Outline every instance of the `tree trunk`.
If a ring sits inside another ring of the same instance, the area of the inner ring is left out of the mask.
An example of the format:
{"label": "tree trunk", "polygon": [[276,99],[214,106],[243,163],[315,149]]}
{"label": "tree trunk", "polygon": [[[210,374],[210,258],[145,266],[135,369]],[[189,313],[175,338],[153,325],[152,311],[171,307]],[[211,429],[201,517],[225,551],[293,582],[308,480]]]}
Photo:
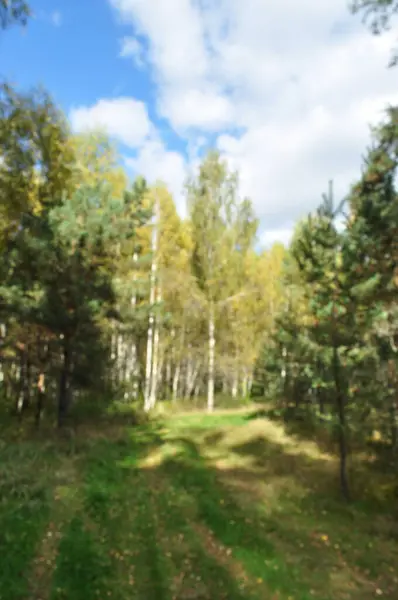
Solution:
{"label": "tree trunk", "polygon": [[[137,345],[135,339],[131,346],[129,361],[129,389],[131,385],[131,395],[135,400],[138,396],[138,390],[139,368]],[[130,388],[128,391],[130,396]]]}
{"label": "tree trunk", "polygon": [[185,323],[184,321],[181,336],[181,343],[180,341],[181,346],[179,356],[175,368],[172,385],[172,401],[174,402],[177,400],[178,394],[179,383],[181,371],[181,357],[184,350],[185,336]]}
{"label": "tree trunk", "polygon": [[[139,366],[138,353],[137,341],[136,337],[132,343],[130,355],[130,383],[133,378],[132,387],[132,395],[133,399],[138,399],[139,384],[140,364]],[[137,304],[137,296],[136,289],[134,289],[131,300],[131,305],[134,309]],[[133,255],[133,263],[136,264],[138,260],[138,254],[136,251]],[[133,277],[134,286],[137,280],[137,274],[134,270]]]}
{"label": "tree trunk", "polygon": [[69,384],[70,380],[70,371],[71,361],[70,344],[69,340],[65,336],[63,347],[63,359],[61,368],[59,388],[58,415],[58,426],[62,428],[69,408],[70,402]]}
{"label": "tree trunk", "polygon": [[247,394],[250,399],[251,396],[252,389],[253,383],[253,375],[252,373],[248,376],[247,385]]}
{"label": "tree trunk", "polygon": [[147,338],[146,368],[145,377],[144,402],[144,409],[149,412],[150,406],[150,396],[151,384],[152,366],[153,344],[153,322],[154,318],[152,312],[149,317],[149,322]]}
{"label": "tree trunk", "polygon": [[176,365],[173,378],[172,389],[172,399],[174,403],[177,400],[178,394],[179,381],[180,377],[181,366],[181,362],[179,360],[177,364],[178,365]]}
{"label": "tree trunk", "polygon": [[348,453],[347,448],[346,429],[345,402],[341,380],[341,367],[338,353],[338,349],[336,345],[334,345],[333,352],[333,369],[335,388],[336,405],[338,414],[339,424],[339,443],[340,465],[340,481],[342,493],[345,499],[349,500],[350,496],[347,472],[347,457]]}
{"label": "tree trunk", "polygon": [[[155,408],[156,400],[157,389],[158,379],[159,357],[159,338],[160,340],[158,317],[156,317],[154,324],[153,349],[153,355],[152,368],[150,380],[149,407],[151,409]],[[157,303],[161,303],[162,297],[160,288],[159,286],[156,299]]]}
{"label": "tree trunk", "polygon": [[247,370],[245,369],[244,375],[242,381],[241,387],[242,391],[242,396],[243,398],[247,398],[248,390],[248,379]]}
{"label": "tree trunk", "polygon": [[37,401],[36,405],[35,422],[37,428],[40,424],[41,419],[44,407],[45,395],[45,378],[44,373],[40,373],[38,377],[37,390]]}
{"label": "tree trunk", "polygon": [[30,401],[30,381],[31,367],[28,354],[29,350],[27,346],[21,354],[20,367],[20,377],[19,384],[20,382],[19,390],[17,406],[17,411],[22,417],[22,413],[29,407]]}
{"label": "tree trunk", "polygon": [[126,368],[127,364],[126,357],[126,345],[124,339],[124,337],[120,331],[119,331],[117,335],[117,380],[119,384],[123,384],[126,378]]}
{"label": "tree trunk", "polygon": [[187,380],[187,384],[186,395],[187,398],[191,398],[200,369],[201,365],[199,361],[197,361],[195,368],[191,370],[189,380]]}
{"label": "tree trunk", "polygon": [[232,384],[231,391],[232,398],[236,398],[238,393],[238,386],[239,382],[238,379],[238,375],[237,371],[234,372]]}
{"label": "tree trunk", "polygon": [[184,397],[187,398],[189,397],[190,382],[191,382],[193,370],[192,358],[190,348],[191,344],[188,345],[187,356],[186,365],[185,384]]}
{"label": "tree trunk", "polygon": [[165,395],[166,399],[170,399],[170,392],[172,380],[171,379],[172,375],[171,366],[171,359],[169,358],[166,363],[165,371]]}
{"label": "tree trunk", "polygon": [[15,373],[16,401],[15,410],[17,414],[20,418],[22,414],[23,400],[23,388],[24,372],[23,359],[23,355],[21,355],[19,361],[15,366]]}
{"label": "tree trunk", "polygon": [[214,377],[215,355],[215,332],[214,311],[214,307],[211,303],[209,312],[208,335],[208,383],[207,406],[208,412],[212,412],[214,408]]}
{"label": "tree trunk", "polygon": [[113,333],[112,331],[111,340],[111,353],[112,369],[110,378],[112,386],[117,387],[118,383],[118,371],[117,367],[118,349],[118,342],[117,327],[115,324]]}
{"label": "tree trunk", "polygon": [[147,343],[146,370],[145,377],[144,400],[144,410],[149,411],[151,407],[152,373],[154,327],[155,319],[154,317],[153,306],[155,302],[157,266],[157,226],[158,202],[156,199],[155,212],[153,219],[152,246],[152,259],[150,285],[150,299],[149,297],[150,309]]}

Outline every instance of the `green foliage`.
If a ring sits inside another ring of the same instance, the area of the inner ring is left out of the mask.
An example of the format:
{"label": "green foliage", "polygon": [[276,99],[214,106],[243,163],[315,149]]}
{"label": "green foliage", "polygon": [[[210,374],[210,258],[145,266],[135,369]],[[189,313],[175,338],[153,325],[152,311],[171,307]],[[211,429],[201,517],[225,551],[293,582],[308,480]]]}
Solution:
{"label": "green foliage", "polygon": [[[379,35],[385,31],[391,29],[391,25],[394,18],[398,11],[398,4],[397,0],[350,0],[350,8],[353,13],[358,13],[363,15],[363,20],[369,25],[370,29],[374,35]],[[389,65],[391,67],[396,66],[398,59],[398,54],[396,49],[394,49]]]}
{"label": "green foliage", "polygon": [[398,11],[398,2],[395,0],[352,0],[350,5],[351,9],[354,13],[362,13],[365,20],[369,22],[369,20],[371,29],[374,34],[380,34],[382,31],[390,28],[391,19]]}
{"label": "green foliage", "polygon": [[29,4],[24,0],[0,0],[0,28],[5,29],[15,23],[25,25],[28,19],[31,15]]}

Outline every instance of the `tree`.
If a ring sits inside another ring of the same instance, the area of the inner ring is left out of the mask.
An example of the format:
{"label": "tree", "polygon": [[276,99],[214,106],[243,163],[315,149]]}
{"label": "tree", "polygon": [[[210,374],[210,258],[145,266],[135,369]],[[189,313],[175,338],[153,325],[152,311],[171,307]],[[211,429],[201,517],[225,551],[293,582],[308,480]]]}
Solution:
{"label": "tree", "polygon": [[0,25],[1,29],[5,29],[14,24],[14,23],[18,23],[25,25],[28,19],[32,15],[28,3],[24,0],[0,0]]}
{"label": "tree", "polygon": [[[364,21],[369,23],[370,28],[373,34],[379,35],[384,31],[390,29],[392,19],[398,12],[398,0],[351,0],[350,6],[351,10],[354,14],[358,13],[363,15]],[[398,59],[398,55],[396,49],[392,55],[389,66],[396,66]]]}
{"label": "tree", "polygon": [[[1,304],[0,308],[3,337],[2,369],[5,374],[17,373],[22,387],[27,386],[23,376],[25,369],[18,375],[14,362],[37,362],[36,367],[40,370],[42,361],[35,358],[43,357],[43,350],[52,334],[32,323],[28,326],[23,316],[31,311],[40,288],[31,271],[28,275],[23,268],[19,274],[16,265],[20,264],[20,254],[17,246],[22,233],[27,235],[33,224],[36,229],[43,216],[62,200],[62,195],[72,189],[73,155],[68,144],[68,130],[65,120],[45,92],[36,91],[31,94],[20,94],[8,86],[3,84],[0,91],[0,143],[2,159],[0,166],[0,243],[3,255],[1,266],[2,275]],[[33,298],[23,292],[32,285]],[[20,327],[21,319],[26,326]],[[14,374],[9,380],[15,380]]]}
{"label": "tree", "polygon": [[[364,172],[359,182],[354,186],[350,197],[352,216],[349,228],[350,240],[350,264],[358,279],[357,294],[375,317],[371,331],[372,343],[376,346],[379,362],[379,367],[384,373],[384,400],[390,407],[390,426],[392,447],[397,447],[398,427],[398,405],[396,397],[397,381],[397,355],[398,327],[396,317],[397,304],[396,299],[398,264],[398,247],[396,242],[398,229],[398,214],[397,193],[395,184],[398,161],[397,145],[398,133],[398,108],[389,108],[385,122],[373,131],[373,143],[366,156]],[[379,392],[383,393],[383,386],[379,386]]]}
{"label": "tree", "polygon": [[390,27],[391,19],[398,11],[398,0],[353,0],[351,3],[351,10],[355,13],[362,13],[365,20],[370,20],[370,27],[374,34],[379,34]]}
{"label": "tree", "polygon": [[249,247],[258,225],[253,216],[250,202],[246,200],[241,202],[238,195],[238,183],[237,174],[229,171],[226,163],[222,161],[219,154],[213,151],[206,156],[200,167],[198,177],[190,181],[187,188],[193,239],[192,265],[198,286],[202,292],[208,320],[208,391],[207,396],[208,410],[212,412],[214,405],[216,326],[216,311],[224,308],[236,292],[234,269],[237,262],[234,258],[240,250],[244,251]]}
{"label": "tree", "polygon": [[74,178],[77,186],[82,185],[86,185],[94,187],[102,184],[107,183],[111,186],[112,191],[115,196],[121,197],[127,188],[127,178],[123,169],[120,165],[120,158],[114,145],[104,133],[100,132],[92,132],[73,136],[71,140],[71,145],[75,160]]}
{"label": "tree", "polygon": [[345,235],[337,231],[334,221],[340,210],[334,210],[332,190],[326,198],[314,217],[310,216],[307,221],[303,222],[292,243],[292,251],[308,288],[311,310],[314,318],[312,337],[323,354],[323,363],[327,368],[333,381],[335,404],[337,419],[340,460],[340,481],[343,494],[348,500],[350,494],[347,475],[347,419],[346,414],[348,378],[343,367],[344,355],[361,340],[356,317],[360,309],[353,293],[353,288],[357,282],[350,277],[351,273],[345,269]]}
{"label": "tree", "polygon": [[73,182],[74,154],[69,143],[69,131],[64,117],[55,106],[47,93],[41,90],[36,90],[30,94],[20,94],[7,85],[1,85],[0,90],[0,143],[2,159],[0,166],[0,238],[7,237],[17,229],[21,213],[38,214],[60,200],[63,193],[73,191]]}

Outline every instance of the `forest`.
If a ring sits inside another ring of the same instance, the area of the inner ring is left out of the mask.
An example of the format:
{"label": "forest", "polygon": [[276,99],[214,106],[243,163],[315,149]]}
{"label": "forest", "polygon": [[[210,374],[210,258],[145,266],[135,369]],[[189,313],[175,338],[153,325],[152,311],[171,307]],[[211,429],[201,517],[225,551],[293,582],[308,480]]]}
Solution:
{"label": "forest", "polygon": [[[216,150],[209,149],[185,184],[186,217],[181,217],[166,183],[149,184],[142,176],[130,180],[113,139],[101,131],[76,134],[49,94],[41,88],[28,91],[2,81],[0,97],[0,600],[120,598],[204,598],[304,600],[398,598],[397,468],[398,464],[398,207],[396,183],[398,160],[398,107],[387,107],[383,121],[374,125],[359,175],[343,199],[334,197],[333,181],[327,182],[317,210],[297,222],[290,244],[261,249],[258,240],[259,222],[251,201],[240,193],[239,176]],[[373,32],[381,34],[398,8],[393,0],[362,0],[350,8],[365,17]],[[30,9],[23,0],[0,0],[1,36],[12,26],[29,25]]]}

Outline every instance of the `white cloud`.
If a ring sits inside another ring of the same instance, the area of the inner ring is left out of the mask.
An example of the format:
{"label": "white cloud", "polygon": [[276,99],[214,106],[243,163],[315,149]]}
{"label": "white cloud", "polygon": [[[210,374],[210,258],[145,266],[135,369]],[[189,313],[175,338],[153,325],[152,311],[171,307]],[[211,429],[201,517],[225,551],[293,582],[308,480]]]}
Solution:
{"label": "white cloud", "polygon": [[124,37],[121,41],[121,46],[120,57],[124,58],[129,57],[133,58],[136,65],[140,68],[144,66],[145,60],[145,54],[144,49],[138,39],[134,37]]}
{"label": "white cloud", "polygon": [[109,0],[125,21],[132,26],[132,33],[146,39],[147,59],[156,83],[158,113],[185,139],[189,150],[198,146],[195,140],[216,133],[218,147],[241,173],[242,191],[250,195],[262,220],[265,240],[290,229],[292,220],[299,218],[317,205],[329,179],[334,178],[336,197],[345,196],[351,182],[358,176],[362,156],[370,140],[369,124],[379,121],[386,103],[398,102],[395,71],[386,68],[394,42],[393,32],[374,38],[356,18],[348,13],[346,0],[281,0],[277,2],[260,0],[123,0]]}
{"label": "white cloud", "polygon": [[148,37],[150,44],[150,59],[159,77],[165,82],[170,81],[174,83],[190,81],[194,82],[206,72],[208,66],[207,61],[207,55],[203,47],[203,35],[201,15],[199,9],[189,0],[110,0],[111,4],[118,10],[125,21],[134,25],[137,32]]}
{"label": "white cloud", "polygon": [[175,129],[182,132],[191,129],[210,131],[218,131],[222,128],[229,125],[233,120],[234,112],[233,105],[227,97],[212,90],[187,89],[183,87],[181,90],[172,87],[169,93],[166,93],[160,104],[160,108],[161,114],[166,116],[173,125]]}
{"label": "white cloud", "polygon": [[147,180],[149,184],[151,184],[161,181],[167,184],[169,189],[173,196],[180,214],[185,214],[185,201],[183,193],[183,189],[186,179],[187,167],[183,157],[180,153],[166,150],[162,142],[158,139],[153,139],[145,143],[139,151],[135,158],[126,158],[126,163],[131,170],[137,174],[142,174]]}
{"label": "white cloud", "polygon": [[136,148],[142,145],[145,141],[153,133],[153,127],[149,119],[146,107],[144,103],[133,98],[127,97],[121,97],[113,99],[101,99],[95,104],[89,107],[80,107],[72,109],[70,116],[71,123],[74,130],[79,131],[83,131],[100,129],[106,131],[108,134],[124,144],[132,148]]}
{"label": "white cloud", "polygon": [[271,247],[274,243],[279,242],[283,243],[286,247],[290,244],[292,237],[294,228],[293,225],[289,228],[270,230],[271,231],[266,230],[261,234],[259,239],[261,248],[267,248]]}

